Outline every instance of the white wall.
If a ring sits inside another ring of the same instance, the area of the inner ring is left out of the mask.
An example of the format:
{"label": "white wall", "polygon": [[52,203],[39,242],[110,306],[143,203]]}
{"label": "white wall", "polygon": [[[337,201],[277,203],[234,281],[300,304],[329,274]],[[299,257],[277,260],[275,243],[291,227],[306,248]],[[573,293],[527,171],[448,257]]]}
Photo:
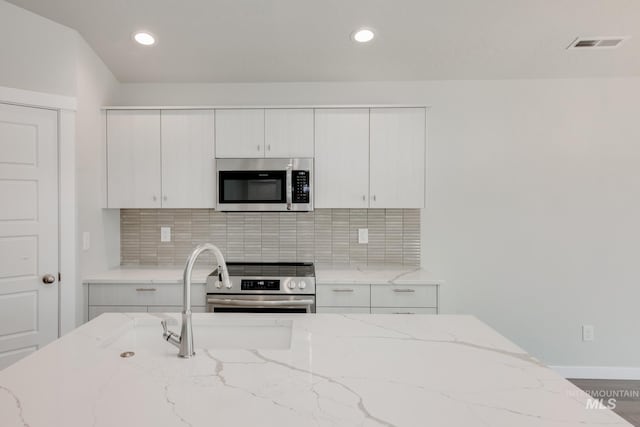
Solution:
{"label": "white wall", "polygon": [[[117,103],[125,105],[200,105],[414,103],[430,105],[427,179],[428,208],[423,211],[423,265],[448,282],[442,292],[444,312],[473,313],[547,363],[557,365],[639,366],[640,338],[636,328],[640,321],[637,303],[640,298],[640,270],[636,268],[640,230],[640,172],[640,131],[637,102],[640,97],[640,79],[606,79],[598,80],[464,81],[408,83],[218,84],[187,85],[121,84]],[[595,324],[596,341],[581,343],[580,330],[581,323]]]}
{"label": "white wall", "polygon": [[[0,69],[0,86],[76,97],[77,101],[75,138],[76,148],[75,154],[77,202],[75,216],[78,226],[77,234],[78,262],[77,281],[70,284],[76,291],[65,295],[75,295],[75,301],[65,301],[62,308],[72,307],[73,313],[63,313],[63,317],[82,321],[82,288],[80,280],[84,275],[119,264],[119,216],[117,211],[102,211],[105,189],[105,171],[104,121],[100,107],[110,103],[119,83],[100,59],[75,31],[0,0],[0,55],[2,62]],[[92,245],[90,251],[82,251],[81,231],[91,231]],[[63,278],[70,276],[63,273],[62,287],[70,283]]]}
{"label": "white wall", "polygon": [[34,14],[4,1],[0,0],[0,56],[2,65],[0,67],[0,85],[7,87],[71,96],[75,95],[76,61],[76,41],[78,36],[75,31]]}
{"label": "white wall", "polygon": [[[91,273],[102,271],[120,264],[119,217],[119,210],[105,210],[106,190],[106,157],[105,134],[105,117],[101,107],[110,104],[119,84],[113,75],[101,60],[83,39],[78,36],[77,43],[77,69],[76,92],[78,109],[76,115],[76,156],[78,224],[77,240],[79,268],[78,275],[80,279]],[[82,322],[83,312],[87,307],[83,305],[82,288],[78,285],[76,303],[76,315],[77,325]],[[82,232],[90,232],[90,249],[85,251],[82,247]]]}

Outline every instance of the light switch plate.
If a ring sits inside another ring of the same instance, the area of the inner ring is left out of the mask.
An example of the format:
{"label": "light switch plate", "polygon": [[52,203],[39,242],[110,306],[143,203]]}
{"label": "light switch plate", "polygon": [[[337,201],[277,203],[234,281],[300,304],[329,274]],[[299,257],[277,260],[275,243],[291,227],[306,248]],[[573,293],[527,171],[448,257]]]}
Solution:
{"label": "light switch plate", "polygon": [[583,325],[582,328],[582,340],[585,341],[594,341],[595,336],[594,331],[594,326],[592,325]]}
{"label": "light switch plate", "polygon": [[364,229],[358,229],[358,243],[361,244],[368,244],[368,229],[366,228],[362,228]]}
{"label": "light switch plate", "polygon": [[171,228],[169,227],[161,227],[161,242],[171,242]]}
{"label": "light switch plate", "polygon": [[83,236],[82,245],[84,251],[86,251],[90,249],[90,232],[83,232]]}

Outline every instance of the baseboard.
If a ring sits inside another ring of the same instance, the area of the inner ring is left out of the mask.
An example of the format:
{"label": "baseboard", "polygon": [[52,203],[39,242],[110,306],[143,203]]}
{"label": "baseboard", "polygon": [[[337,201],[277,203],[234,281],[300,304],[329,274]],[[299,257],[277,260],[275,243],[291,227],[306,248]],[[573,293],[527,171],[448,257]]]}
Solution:
{"label": "baseboard", "polygon": [[640,380],[640,367],[617,367],[595,366],[551,366],[549,367],[565,378],[584,379],[609,379],[632,380]]}

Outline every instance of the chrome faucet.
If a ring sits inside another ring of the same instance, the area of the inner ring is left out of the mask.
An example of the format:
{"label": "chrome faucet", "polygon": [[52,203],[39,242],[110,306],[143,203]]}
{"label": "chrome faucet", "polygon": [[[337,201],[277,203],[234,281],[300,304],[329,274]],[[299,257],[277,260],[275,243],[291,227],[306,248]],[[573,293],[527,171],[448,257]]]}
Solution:
{"label": "chrome faucet", "polygon": [[183,304],[181,334],[179,335],[167,329],[167,323],[165,319],[161,323],[163,330],[163,338],[168,342],[179,348],[178,357],[189,358],[195,355],[193,340],[192,322],[191,299],[191,278],[194,265],[199,256],[204,252],[209,251],[213,253],[218,264],[218,271],[219,277],[223,284],[227,288],[231,288],[231,285],[225,260],[219,248],[209,243],[205,243],[196,247],[187,260],[184,272],[183,281],[184,290],[183,295]]}

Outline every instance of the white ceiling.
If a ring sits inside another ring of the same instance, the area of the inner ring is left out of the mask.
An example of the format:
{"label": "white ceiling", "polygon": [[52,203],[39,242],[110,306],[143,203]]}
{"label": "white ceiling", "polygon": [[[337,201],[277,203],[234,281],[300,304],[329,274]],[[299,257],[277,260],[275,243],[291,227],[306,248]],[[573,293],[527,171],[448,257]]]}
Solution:
{"label": "white ceiling", "polygon": [[[632,0],[260,0],[8,0],[14,4],[78,30],[122,82],[235,82],[475,79],[640,76],[640,1]],[[591,51],[566,51],[566,46],[577,36],[610,36],[633,36],[618,49]],[[373,27],[377,33],[376,41],[367,45],[357,45],[350,40],[350,32],[361,26]],[[131,39],[131,33],[144,28],[156,35],[158,42],[151,49],[136,45]]]}

